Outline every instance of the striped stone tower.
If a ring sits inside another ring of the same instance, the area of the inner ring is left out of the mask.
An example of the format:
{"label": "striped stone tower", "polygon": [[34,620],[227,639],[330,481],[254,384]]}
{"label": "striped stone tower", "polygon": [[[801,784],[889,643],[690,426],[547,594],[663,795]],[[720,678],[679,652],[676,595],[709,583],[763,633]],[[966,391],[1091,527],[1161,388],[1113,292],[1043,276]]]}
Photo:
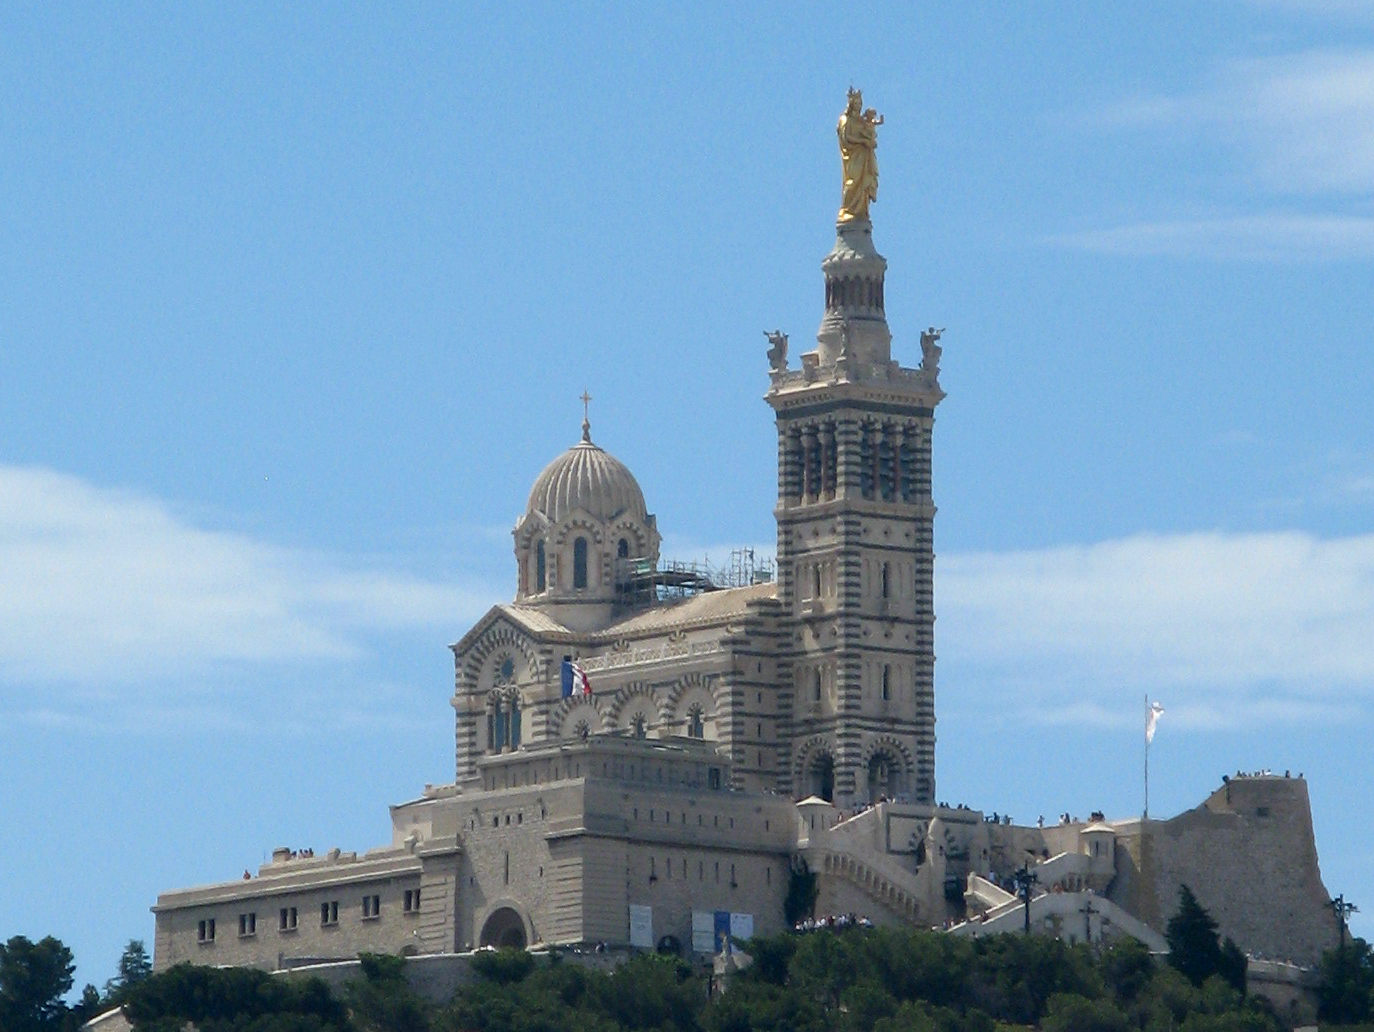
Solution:
{"label": "striped stone tower", "polygon": [[938,384],[939,331],[921,334],[922,363],[909,369],[891,360],[891,338],[884,311],[885,259],[874,249],[869,218],[851,218],[838,222],[836,246],[824,260],[825,307],[816,350],[802,354],[800,370],[787,369],[785,339],[774,338],[769,403],[775,411],[778,436],[777,534],[779,594],[787,629],[780,707],[790,748],[778,787],[798,795],[816,794],[846,806],[887,796],[921,802],[934,801],[933,502],[931,492],[931,443],[934,409],[944,395]]}

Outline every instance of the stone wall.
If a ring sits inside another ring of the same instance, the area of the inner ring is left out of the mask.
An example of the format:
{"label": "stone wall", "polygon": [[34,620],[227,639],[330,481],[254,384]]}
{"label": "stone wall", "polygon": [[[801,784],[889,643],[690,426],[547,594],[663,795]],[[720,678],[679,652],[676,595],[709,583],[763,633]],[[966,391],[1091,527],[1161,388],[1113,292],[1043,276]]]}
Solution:
{"label": "stone wall", "polygon": [[1336,928],[1327,905],[1330,897],[1320,877],[1305,780],[1281,776],[1233,777],[1199,806],[1169,820],[1136,822],[1118,827],[1117,878],[1109,895],[1155,928],[1162,929],[1176,910],[1180,885],[1188,885],[1204,908],[1217,920],[1220,934],[1233,938],[1244,951],[1307,965],[1317,962],[1322,951],[1336,944]]}

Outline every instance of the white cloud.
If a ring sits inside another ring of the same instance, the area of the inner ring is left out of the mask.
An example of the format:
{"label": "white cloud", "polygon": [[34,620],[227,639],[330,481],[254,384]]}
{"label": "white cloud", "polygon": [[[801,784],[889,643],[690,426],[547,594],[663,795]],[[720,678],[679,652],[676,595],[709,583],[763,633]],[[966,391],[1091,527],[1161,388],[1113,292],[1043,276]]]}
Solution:
{"label": "white cloud", "polygon": [[1272,212],[1245,216],[1145,222],[1056,236],[1053,241],[1097,253],[1225,259],[1239,258],[1270,261],[1374,258],[1374,217],[1347,215],[1311,215]]}
{"label": "white cloud", "polygon": [[278,547],[241,534],[195,527],[161,501],[125,491],[105,489],[50,470],[0,467],[0,692],[18,697],[31,682],[130,683],[174,674],[181,680],[224,663],[338,662],[366,655],[372,632],[410,628],[460,628],[481,611],[491,595],[369,568],[357,568],[329,557]]}
{"label": "white cloud", "polygon": [[[414,630],[443,636],[460,632],[500,594],[490,586],[455,587],[263,543],[245,535],[196,527],[156,499],[97,487],[52,471],[0,467],[0,700],[11,728],[80,728],[114,719],[110,729],[249,726],[257,717],[241,711],[236,699],[270,707],[283,726],[309,726],[309,714],[325,701],[409,723],[417,689],[366,663],[392,632]],[[1023,715],[1040,722],[1100,726],[1136,720],[1133,699],[1145,690],[1166,700],[1175,727],[1350,718],[1363,712],[1374,690],[1374,535],[1331,540],[1296,533],[1141,536],[1089,545],[1019,552],[942,555],[937,568],[941,686],[954,675],[989,706],[1023,707]],[[730,549],[681,543],[666,554],[708,555],[721,567]]]}
{"label": "white cloud", "polygon": [[1095,123],[1130,132],[1168,132],[1183,144],[1219,142],[1237,157],[1236,173],[1218,184],[1226,207],[1184,216],[1174,215],[1054,237],[1057,242],[1102,253],[1264,260],[1352,259],[1374,257],[1374,217],[1368,200],[1374,193],[1374,49],[1325,49],[1236,60],[1217,67],[1208,85],[1189,94],[1134,96],[1103,110]]}
{"label": "white cloud", "polygon": [[[1374,535],[1328,540],[1294,533],[1140,536],[1086,546],[942,557],[937,569],[938,649],[943,662],[1015,706],[1017,698],[1037,720],[1096,724],[1145,691],[1165,699],[1175,723],[1194,726],[1260,724],[1273,720],[1317,720],[1364,710],[1374,692]],[[1135,720],[1134,708],[1127,706],[1123,720]]]}
{"label": "white cloud", "polygon": [[1234,66],[1229,84],[1216,99],[1217,123],[1236,125],[1262,179],[1277,189],[1367,193],[1374,189],[1374,51],[1314,51],[1239,62]]}

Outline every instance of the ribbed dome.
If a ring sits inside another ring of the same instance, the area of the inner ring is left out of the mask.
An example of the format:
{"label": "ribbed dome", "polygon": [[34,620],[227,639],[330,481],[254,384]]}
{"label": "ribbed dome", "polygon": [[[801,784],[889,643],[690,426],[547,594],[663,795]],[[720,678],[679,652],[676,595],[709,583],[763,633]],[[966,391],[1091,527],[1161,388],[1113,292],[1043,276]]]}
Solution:
{"label": "ribbed dome", "polygon": [[627,512],[642,522],[646,517],[646,505],[639,485],[626,466],[604,450],[592,443],[584,428],[583,440],[551,462],[536,479],[528,500],[527,513],[538,511],[555,524],[576,509],[582,509],[599,519],[607,521]]}

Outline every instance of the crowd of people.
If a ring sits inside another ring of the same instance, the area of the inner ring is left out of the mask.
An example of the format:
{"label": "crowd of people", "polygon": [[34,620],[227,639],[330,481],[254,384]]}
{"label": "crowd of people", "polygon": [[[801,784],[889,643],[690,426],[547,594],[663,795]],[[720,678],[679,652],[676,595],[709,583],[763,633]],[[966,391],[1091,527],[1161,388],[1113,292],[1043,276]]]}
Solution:
{"label": "crowd of people", "polygon": [[827,915],[820,917],[807,917],[795,923],[792,929],[796,932],[809,932],[819,930],[837,930],[851,927],[872,928],[874,923],[865,915],[857,916],[852,913],[834,915]]}

